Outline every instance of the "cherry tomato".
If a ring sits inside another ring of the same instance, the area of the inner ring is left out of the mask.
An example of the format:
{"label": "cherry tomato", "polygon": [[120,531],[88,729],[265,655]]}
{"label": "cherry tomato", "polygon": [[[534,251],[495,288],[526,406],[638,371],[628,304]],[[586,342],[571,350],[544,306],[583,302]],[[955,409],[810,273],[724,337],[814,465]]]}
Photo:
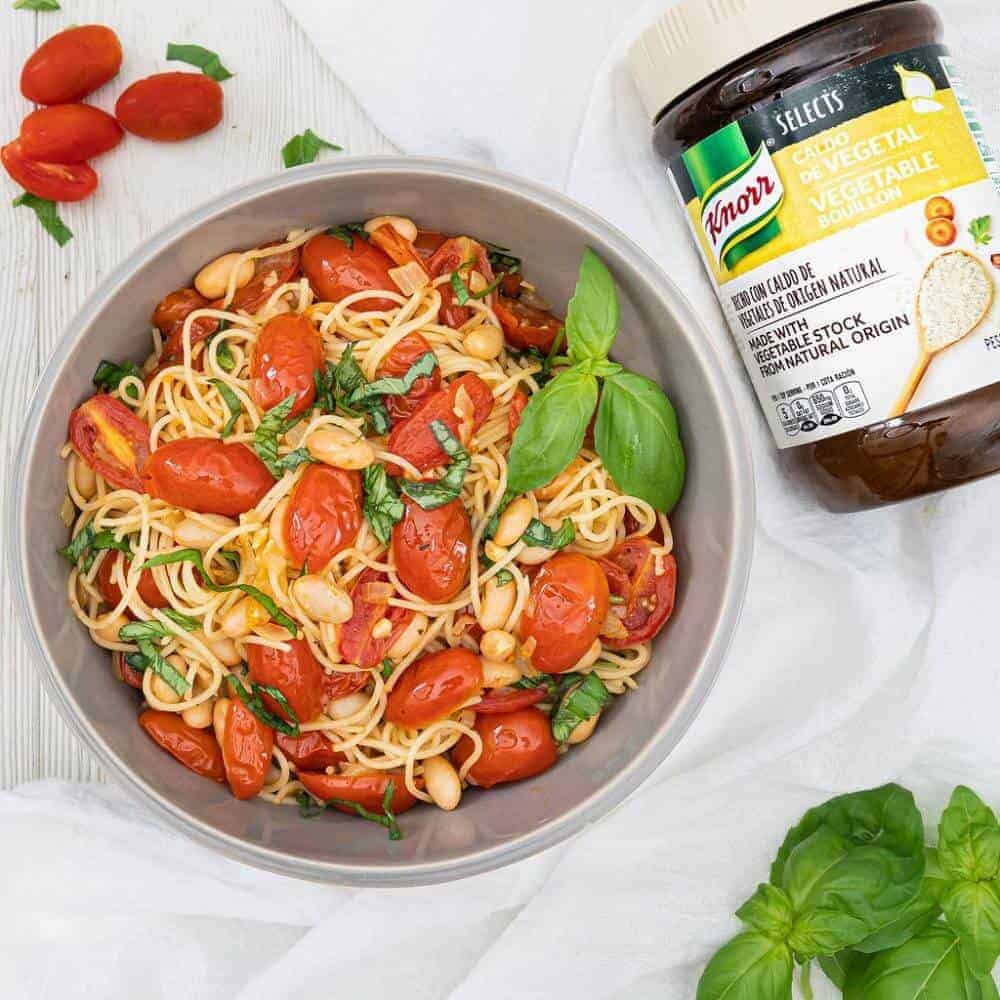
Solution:
{"label": "cherry tomato", "polygon": [[148,709],[141,713],[138,720],[139,724],[152,739],[175,758],[195,773],[221,783],[225,780],[223,754],[211,729],[196,729],[186,724],[178,713]]}
{"label": "cherry tomato", "polygon": [[[557,761],[557,751],[548,716],[534,706],[499,715],[477,715],[475,728],[483,743],[482,754],[466,775],[471,782],[483,788],[490,788],[498,784],[526,779],[545,771]],[[453,749],[453,758],[460,767],[471,754],[474,748],[471,738],[463,736]]]}
{"label": "cherry tomato", "polygon": [[549,353],[564,323],[549,312],[501,295],[494,305],[494,310],[501,323],[507,344],[519,350],[526,350],[533,347],[545,354]]}
{"label": "cherry tomato", "polygon": [[62,164],[79,163],[113,149],[122,140],[123,132],[115,118],[100,109],[86,104],[67,104],[41,108],[31,113],[22,121],[19,138],[21,152],[27,159]]}
{"label": "cherry tomato", "polygon": [[530,398],[528,394],[518,389],[515,392],[512,398],[508,415],[508,426],[509,434],[512,438],[521,422],[521,416],[528,403]]}
{"label": "cherry tomato", "polygon": [[368,670],[358,671],[341,671],[330,673],[324,673],[322,699],[324,707],[330,702],[338,700],[364,688],[372,676]]}
{"label": "cherry tomato", "polygon": [[115,487],[144,492],[142,473],[149,458],[149,427],[121,400],[105,394],[97,394],[71,412],[68,431],[74,449],[90,467]]}
{"label": "cherry tomato", "polygon": [[384,717],[389,722],[409,728],[421,728],[450,715],[483,688],[483,670],[480,658],[467,649],[456,647],[423,656],[405,670],[388,696]]}
{"label": "cherry tomato", "polygon": [[[453,434],[467,444],[469,439],[488,418],[493,406],[493,396],[487,384],[474,373],[466,373],[453,381],[446,387],[427,397],[410,417],[393,427],[388,440],[388,450],[407,460],[421,472],[447,463],[449,459],[430,429],[430,423],[436,419],[445,424]],[[464,426],[454,411],[459,393],[463,390],[471,400],[473,409],[471,424]],[[399,474],[399,470],[390,467],[390,474]]]}
{"label": "cherry tomato", "polygon": [[[300,262],[300,251],[298,247],[254,259],[254,273],[247,285],[236,291],[228,309],[253,315],[264,305],[278,287],[293,280],[299,274]],[[282,244],[264,244],[261,249]]]}
{"label": "cherry tomato", "polygon": [[[253,643],[246,644],[246,655],[251,679],[257,683],[278,688],[286,698],[300,723],[310,722],[321,713],[324,672],[305,639],[298,638],[286,641],[290,648],[287,652]],[[266,694],[262,697],[268,708],[280,717],[286,716],[279,703]]]}
{"label": "cherry tomato", "polygon": [[[198,308],[215,307],[222,303],[211,303],[193,288],[181,288],[167,295],[156,307],[151,319],[153,326],[159,330],[165,339],[157,370],[183,362],[183,325],[189,314]],[[192,348],[218,330],[218,321],[209,317],[204,317],[193,321],[190,336]]]}
{"label": "cherry tomato", "polygon": [[[459,270],[463,281],[467,284],[471,270],[478,270],[488,283],[492,283],[494,277],[485,246],[467,237],[461,236],[446,240],[427,262],[427,269],[433,278]],[[467,306],[458,305],[453,287],[447,282],[437,286],[442,300],[439,316],[443,324],[457,329],[471,317],[473,310]],[[496,296],[491,292],[489,300]],[[463,267],[473,260],[474,264]]]}
{"label": "cherry tomato", "polygon": [[527,603],[519,622],[519,636],[523,642],[533,637],[536,643],[530,659],[534,668],[549,673],[559,673],[569,669],[579,661],[598,637],[609,608],[609,585],[602,568],[595,560],[578,553],[560,553],[544,564],[532,584]]}
{"label": "cherry tomato", "polygon": [[[384,659],[388,650],[412,619],[414,612],[410,610],[388,605],[387,589],[392,590],[386,574],[367,568],[357,579],[351,593],[353,608],[352,617],[340,626],[339,645],[341,656],[344,662],[354,664],[364,669],[373,667]],[[389,635],[378,637],[372,635],[373,628],[383,618],[389,621],[392,627]]]}
{"label": "cherry tomato", "polygon": [[0,148],[0,161],[13,180],[30,193],[40,198],[58,202],[74,202],[88,197],[98,186],[98,177],[95,171],[86,163],[60,164],[31,160],[22,153],[20,140],[15,140]]}
{"label": "cherry tomato", "polygon": [[117,650],[112,653],[112,666],[113,672],[118,679],[124,683],[138,690],[142,690],[142,681],[143,673],[135,669],[129,665],[125,658],[126,654]]}
{"label": "cherry tomato", "polygon": [[110,80],[118,73],[122,59],[122,50],[116,34],[108,27],[101,25],[84,25],[69,28],[49,38],[29,57],[22,70],[20,81],[21,92],[27,100],[40,104],[64,104],[78,101]]}
{"label": "cherry tomato", "polygon": [[321,771],[329,766],[333,766],[347,759],[342,752],[333,750],[330,741],[319,731],[304,732],[296,738],[280,733],[275,733],[275,741],[278,747],[297,770],[314,771]]}
{"label": "cherry tomato", "polygon": [[[337,302],[354,293],[368,289],[398,291],[397,287],[388,273],[395,265],[389,256],[360,236],[354,234],[350,248],[342,239],[326,234],[317,234],[302,247],[302,268],[318,298],[324,301]],[[390,299],[374,297],[359,300],[353,308],[360,310],[386,310],[396,308],[397,303]]]}
{"label": "cherry tomato", "polygon": [[[424,399],[438,390],[441,385],[440,367],[436,366],[430,375],[417,378],[408,393],[404,395],[387,395],[382,397],[393,425],[401,421],[412,414]],[[410,369],[415,362],[432,350],[428,342],[418,333],[414,332],[407,335],[394,346],[379,366],[377,373],[379,377],[401,377]]]}
{"label": "cherry tomato", "polygon": [[[313,796],[322,801],[339,799],[357,803],[371,812],[381,814],[386,790],[390,781],[394,786],[390,806],[394,814],[401,814],[416,805],[418,800],[406,788],[403,774],[399,772],[360,774],[353,775],[317,773],[303,771],[298,773],[298,779]],[[357,815],[352,808],[338,804],[333,807],[349,815]]]}
{"label": "cherry tomato", "polygon": [[143,475],[145,492],[174,506],[201,513],[211,513],[235,517],[253,508],[274,485],[275,481],[263,463],[251,449],[240,443],[226,444],[220,440],[205,438],[177,439],[159,446],[148,460]]}
{"label": "cherry tomato", "polygon": [[492,689],[485,693],[480,702],[473,706],[473,710],[479,715],[489,715],[504,714],[525,708],[543,700],[547,697],[549,691],[543,686],[533,688],[521,689],[508,688]]}
{"label": "cherry tomato", "polygon": [[424,269],[423,261],[412,243],[404,237],[390,224],[384,224],[368,235],[370,242],[387,254],[393,261],[396,266],[402,266],[415,261]]}
{"label": "cherry tomato", "polygon": [[248,799],[257,795],[262,789],[271,758],[275,734],[237,698],[228,700],[221,728],[222,732],[220,739],[225,776],[236,799]]}
{"label": "cherry tomato", "polygon": [[404,497],[405,517],[393,528],[391,544],[396,570],[402,583],[417,596],[431,603],[446,603],[462,590],[468,573],[472,533],[469,517],[460,498],[434,510],[425,510],[409,497]]}
{"label": "cherry tomato", "polygon": [[289,416],[295,416],[309,409],[315,400],[316,391],[314,373],[323,363],[323,348],[319,333],[305,317],[297,314],[280,314],[269,320],[258,335],[250,360],[250,396],[262,411],[270,410],[293,393],[297,396]]}
{"label": "cherry tomato", "polygon": [[418,229],[417,237],[413,245],[419,257],[423,260],[430,258],[448,239],[446,235],[437,231],[426,230]]}
{"label": "cherry tomato", "polygon": [[608,581],[611,593],[623,599],[625,603],[611,606],[611,613],[619,619],[629,634],[624,638],[606,637],[601,641],[610,648],[622,648],[652,639],[665,625],[673,610],[676,588],[676,561],[672,555],[662,556],[660,561],[663,572],[657,577],[655,550],[658,544],[649,537],[627,538],[606,556],[599,561]]}
{"label": "cherry tomato", "polygon": [[115,116],[124,129],[145,139],[168,142],[185,140],[206,132],[215,127],[222,120],[223,92],[218,82],[202,73],[167,72],[149,76],[130,85],[119,97],[115,106]]}
{"label": "cherry tomato", "polygon": [[356,471],[339,469],[322,464],[310,464],[304,471],[290,498],[284,520],[284,537],[291,559],[296,566],[307,567],[313,573],[322,572],[336,554],[353,544],[361,525],[362,517],[362,491],[360,474]]}
{"label": "cherry tomato", "polygon": [[[113,577],[114,568],[117,562],[123,560],[122,573],[127,577],[132,562],[122,553],[110,551],[105,554],[98,571],[95,581],[106,603],[115,607],[121,599],[122,591]],[[151,608],[163,608],[169,606],[169,600],[163,596],[156,584],[151,570],[145,569],[139,574],[138,593],[143,602]]]}

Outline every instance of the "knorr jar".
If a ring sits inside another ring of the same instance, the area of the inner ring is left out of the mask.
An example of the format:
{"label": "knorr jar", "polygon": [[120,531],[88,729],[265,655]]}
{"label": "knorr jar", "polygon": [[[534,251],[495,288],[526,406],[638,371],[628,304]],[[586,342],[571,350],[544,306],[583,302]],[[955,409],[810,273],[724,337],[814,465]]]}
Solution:
{"label": "knorr jar", "polygon": [[931,6],[912,0],[861,5],[844,0],[689,0],[666,11],[637,41],[630,54],[632,72],[654,124],[654,144],[678,193],[775,441],[787,462],[806,473],[828,507],[847,510],[884,504],[950,487],[1000,470],[1000,309],[995,292],[1000,273],[1000,171],[956,59],[942,43],[941,22]]}

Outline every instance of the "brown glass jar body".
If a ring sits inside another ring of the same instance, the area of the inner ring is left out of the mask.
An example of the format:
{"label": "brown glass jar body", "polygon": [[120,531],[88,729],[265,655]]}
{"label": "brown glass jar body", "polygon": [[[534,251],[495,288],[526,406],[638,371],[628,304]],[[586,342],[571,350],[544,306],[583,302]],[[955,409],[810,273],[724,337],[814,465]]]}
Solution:
{"label": "brown glass jar body", "polygon": [[[953,487],[1000,470],[1000,382],[939,403],[810,444],[781,450],[782,463],[809,481],[820,501],[831,510],[848,511],[880,506]],[[654,150],[668,162],[724,126],[783,97],[791,87],[820,81],[831,74],[912,48],[942,42],[942,24],[934,8],[917,0],[899,0],[860,8],[762,48],[701,83],[667,106],[654,124]]]}

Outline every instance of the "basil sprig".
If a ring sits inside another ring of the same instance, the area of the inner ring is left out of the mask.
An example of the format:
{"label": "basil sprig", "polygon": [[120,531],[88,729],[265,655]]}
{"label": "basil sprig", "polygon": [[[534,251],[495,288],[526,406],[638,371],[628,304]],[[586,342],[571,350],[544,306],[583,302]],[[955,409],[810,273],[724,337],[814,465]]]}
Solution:
{"label": "basil sprig", "polygon": [[364,491],[363,513],[377,539],[383,544],[388,544],[393,527],[403,518],[405,511],[404,503],[400,497],[398,486],[387,474],[383,465],[375,463],[364,469],[362,474]]}
{"label": "basil sprig", "polygon": [[[286,735],[296,737],[300,735],[299,719],[283,693],[277,687],[251,682],[249,691],[235,674],[227,674],[226,679],[231,689],[248,710],[269,727]],[[285,714],[284,718],[268,709],[262,699],[262,695],[267,695],[274,700]]]}
{"label": "basil sprig", "polygon": [[[131,376],[142,379],[142,372],[134,362],[129,361],[119,364],[106,360],[102,360],[97,367],[92,378],[92,383],[99,388],[110,393],[117,389],[124,378]],[[124,392],[133,401],[137,400],[138,396],[134,391],[132,393]]]}
{"label": "basil sprig", "polygon": [[234,75],[223,66],[219,55],[213,51],[196,44],[188,44],[168,43],[165,57],[169,61],[181,61],[200,68],[202,73],[221,83]]}
{"label": "basil sprig", "polygon": [[533,517],[520,539],[527,545],[534,547],[540,547],[552,550],[560,550],[575,540],[576,535],[574,523],[571,518],[565,518],[559,528],[555,531],[543,522]]}
{"label": "basil sprig", "polygon": [[559,744],[567,740],[576,726],[594,717],[613,699],[600,677],[592,673],[585,676],[581,682],[571,687],[563,694],[552,716],[551,723],[553,737]]}
{"label": "basil sprig", "polygon": [[86,573],[90,570],[98,552],[103,550],[114,549],[131,556],[132,550],[127,538],[117,539],[113,531],[107,528],[97,533],[91,518],[80,530],[65,547],[57,549],[57,553],[61,555],[82,572]]}
{"label": "basil sprig", "polygon": [[41,225],[57,243],[61,248],[73,238],[73,233],[59,217],[57,207],[54,201],[41,198],[26,192],[11,201],[14,207],[27,207],[33,211]]}
{"label": "basil sprig", "polygon": [[323,139],[308,128],[303,132],[294,136],[283,146],[281,153],[285,169],[313,162],[315,161],[321,149],[329,149],[335,151],[342,151],[344,147]]}
{"label": "basil sprig", "polygon": [[439,365],[436,356],[431,350],[417,359],[402,376],[386,376],[367,383],[363,382],[357,385],[346,398],[346,404],[351,407],[356,407],[372,398],[387,395],[404,395],[408,393],[419,378],[430,376]]}
{"label": "basil sprig", "polygon": [[401,487],[403,493],[412,499],[424,510],[433,510],[446,505],[459,497],[471,462],[471,456],[452,433],[446,424],[439,420],[431,420],[430,430],[441,447],[452,460],[443,476],[439,480],[413,482],[404,480]]}
{"label": "basil sprig", "polygon": [[223,379],[212,379],[211,381],[219,393],[225,403],[230,415],[221,432],[221,438],[224,439],[231,434],[239,417],[243,410],[242,404],[235,392]]}

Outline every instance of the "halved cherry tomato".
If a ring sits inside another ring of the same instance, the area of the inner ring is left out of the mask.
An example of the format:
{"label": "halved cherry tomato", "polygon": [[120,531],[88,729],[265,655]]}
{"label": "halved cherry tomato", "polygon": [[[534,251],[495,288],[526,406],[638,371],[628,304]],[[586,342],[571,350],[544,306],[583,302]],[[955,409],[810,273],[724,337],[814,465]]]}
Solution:
{"label": "halved cherry tomato", "polygon": [[0,161],[13,180],[30,193],[40,198],[58,202],[74,202],[88,197],[98,186],[98,175],[87,163],[61,164],[31,160],[23,154],[19,139],[0,148]]}
{"label": "halved cherry tomato", "polygon": [[470,519],[461,500],[457,499],[433,510],[425,510],[409,497],[404,497],[404,518],[393,528],[391,544],[396,570],[402,583],[419,597],[431,603],[446,603],[462,590],[468,573],[472,535]]}
{"label": "halved cherry tomato", "polygon": [[609,608],[609,586],[603,570],[595,560],[578,553],[560,553],[544,564],[532,584],[527,602],[519,622],[519,636],[523,642],[533,638],[536,642],[530,660],[536,669],[549,673],[559,673],[569,669],[579,661],[598,637]]}
{"label": "halved cherry tomato", "polygon": [[425,270],[422,259],[411,242],[403,236],[390,224],[384,224],[369,234],[370,242],[387,254],[393,261],[396,266],[402,266],[415,261]]}
{"label": "halved cherry tomato", "polygon": [[294,393],[297,397],[288,416],[298,415],[311,407],[316,395],[314,373],[323,363],[323,347],[318,331],[305,317],[297,314],[280,314],[269,320],[258,335],[250,360],[250,396],[261,411],[269,410]]}
{"label": "halved cherry tomato", "polygon": [[101,109],[86,104],[66,104],[41,108],[31,113],[22,121],[19,138],[21,153],[28,159],[63,164],[79,163],[113,149],[122,139],[123,131],[115,119]]}
{"label": "halved cherry tomato", "polygon": [[501,323],[507,344],[521,351],[533,347],[545,355],[549,352],[564,324],[550,312],[523,303],[517,299],[510,298],[500,295],[494,305],[494,310]]}
{"label": "halved cherry tomato", "polygon": [[23,67],[20,79],[20,89],[25,99],[40,104],[64,104],[78,101],[110,80],[118,73],[122,60],[122,49],[116,34],[108,27],[96,24],[72,27],[52,36],[31,55]]}
{"label": "halved cherry tomato", "polygon": [[[453,381],[446,387],[427,397],[410,417],[393,427],[388,440],[388,450],[404,458],[419,470],[424,471],[450,461],[430,429],[431,421],[440,420],[464,445],[489,417],[493,406],[493,396],[487,384],[474,373],[466,373]],[[473,411],[470,425],[463,423],[454,411],[459,393],[464,390],[472,403]],[[390,467],[390,474],[399,474],[399,470]]]}
{"label": "halved cherry tomato", "polygon": [[201,513],[211,513],[235,517],[253,508],[275,483],[267,468],[252,450],[240,443],[227,444],[218,439],[200,438],[187,438],[175,440],[159,446],[150,457],[143,472],[145,492],[174,506]]}
{"label": "halved cherry tomato", "polygon": [[[416,805],[418,800],[407,790],[403,774],[399,772],[360,774],[353,775],[317,773],[303,771],[298,773],[298,779],[313,796],[323,801],[338,799],[357,803],[371,812],[381,814],[384,797],[390,780],[394,785],[390,805],[394,814],[401,814]],[[334,808],[351,815],[356,815],[355,811],[347,806],[336,804]]]}
{"label": "halved cherry tomato", "polygon": [[[321,713],[324,672],[305,639],[298,638],[286,641],[290,648],[287,652],[253,643],[246,643],[246,655],[251,679],[256,683],[274,687],[282,692],[293,710],[298,722],[305,723],[315,719]],[[278,702],[264,693],[263,699],[268,708],[280,717],[286,717]]]}
{"label": "halved cherry tomato", "polygon": [[[354,293],[365,290],[398,290],[388,272],[395,265],[389,256],[360,236],[354,234],[351,247],[337,237],[326,234],[317,234],[302,247],[302,268],[318,298],[324,301],[337,302]],[[359,300],[353,308],[360,310],[388,310],[396,307],[397,303],[389,299],[375,297]]]}
{"label": "halved cherry tomato", "polygon": [[223,106],[223,92],[218,82],[202,73],[168,72],[149,76],[130,85],[119,97],[115,106],[115,115],[122,127],[140,137],[156,141],[181,141],[201,134],[215,127],[222,120]]}
{"label": "halved cherry tomato", "polygon": [[528,403],[530,398],[528,394],[518,389],[515,392],[512,398],[508,415],[508,429],[512,438],[520,424],[521,420],[521,416]]}
{"label": "halved cherry tomato", "polygon": [[[193,288],[182,288],[168,294],[156,307],[151,319],[152,325],[158,329],[165,339],[157,370],[183,362],[183,327],[188,315],[195,310],[210,307],[217,308],[221,303],[211,303]],[[190,336],[192,348],[218,330],[218,321],[208,316],[193,321]],[[195,362],[196,367],[201,360],[200,356]]]}
{"label": "halved cherry tomato", "polygon": [[248,799],[257,795],[262,789],[270,762],[274,741],[274,733],[237,698],[228,699],[222,723],[221,746],[225,776],[236,799]]}
{"label": "halved cherry tomato", "polygon": [[[278,287],[293,280],[299,273],[301,252],[297,247],[254,259],[254,273],[247,285],[236,291],[228,309],[253,315],[264,305]],[[264,244],[261,249],[282,244],[279,243]]]}
{"label": "halved cherry tomato", "polygon": [[196,774],[221,783],[225,781],[225,774],[222,751],[211,729],[196,729],[186,724],[178,713],[146,709],[138,718],[139,724],[152,739],[175,758]]}
{"label": "halved cherry tomato", "polygon": [[388,696],[384,717],[389,722],[409,728],[421,728],[448,716],[483,688],[483,671],[481,659],[466,648],[458,647],[425,655],[407,667]]}
{"label": "halved cherry tomato", "polygon": [[333,749],[329,740],[320,731],[303,732],[298,738],[279,733],[275,733],[275,741],[278,747],[297,770],[312,771],[321,771],[329,766],[333,766],[347,759],[344,753]]}
{"label": "halved cherry tomato", "polygon": [[[413,618],[414,612],[410,610],[388,605],[388,596],[383,596],[386,586],[391,591],[387,575],[376,570],[366,569],[357,579],[351,592],[353,607],[352,617],[340,626],[339,645],[341,656],[344,662],[354,664],[364,669],[373,667],[385,658],[387,651]],[[389,635],[378,637],[372,635],[373,627],[384,618],[390,622],[391,628]]]}
{"label": "halved cherry tomato", "polygon": [[[460,275],[467,286],[470,272],[474,270],[479,271],[489,285],[494,277],[485,246],[468,237],[460,236],[446,240],[427,262],[427,269],[432,279],[461,269]],[[440,320],[443,324],[457,329],[471,317],[473,310],[467,306],[458,305],[454,291],[449,281],[437,286],[441,296]],[[488,300],[495,298],[495,293],[491,293]]]}
{"label": "halved cherry tomato", "polygon": [[116,677],[124,683],[138,690],[142,690],[142,681],[143,673],[135,669],[129,665],[126,659],[126,654],[121,651],[117,650],[112,652],[112,669]]}
{"label": "halved cherry tomato", "polygon": [[599,561],[606,575],[611,593],[623,599],[625,603],[611,606],[611,614],[620,619],[628,634],[625,638],[604,637],[603,644],[612,648],[622,648],[652,639],[665,625],[673,610],[676,588],[676,561],[671,554],[661,557],[662,575],[656,576],[657,559],[654,553],[658,543],[648,537],[635,537],[626,539]]}
{"label": "halved cherry tomato", "polygon": [[[105,555],[98,570],[96,581],[98,588],[108,605],[116,606],[121,599],[121,591],[113,576],[114,568],[117,562],[124,560],[122,572],[125,577],[129,573],[131,562],[122,552],[109,551]],[[143,602],[151,608],[163,608],[169,606],[169,600],[163,596],[156,584],[151,570],[145,569],[139,574],[138,593]]]}
{"label": "halved cherry tomato", "polygon": [[[378,377],[400,377],[406,374],[415,362],[432,350],[431,346],[419,333],[413,332],[401,339],[389,352],[378,368]],[[408,393],[404,395],[387,395],[382,397],[393,425],[401,421],[412,414],[424,399],[439,389],[441,385],[440,367],[436,366],[429,376],[422,376],[416,380]]]}
{"label": "halved cherry tomato", "polygon": [[[470,781],[480,787],[489,788],[498,784],[526,779],[545,771],[557,761],[557,751],[548,716],[534,706],[500,715],[478,715],[474,727],[483,741],[482,754],[466,776]],[[453,758],[459,766],[473,753],[474,746],[470,737],[462,736],[452,752]]]}
{"label": "halved cherry tomato", "polygon": [[548,690],[543,686],[523,689],[508,688],[492,689],[484,694],[480,702],[473,706],[473,710],[478,714],[485,715],[503,714],[525,708],[543,700],[548,696]]}
{"label": "halved cherry tomato", "polygon": [[358,671],[339,671],[331,673],[324,673],[322,695],[322,700],[324,707],[330,702],[338,700],[364,688],[372,676],[369,670],[360,670]]}
{"label": "halved cherry tomato", "polygon": [[294,565],[308,568],[313,573],[321,572],[336,554],[353,544],[361,525],[362,517],[362,490],[360,474],[356,471],[339,469],[322,464],[310,464],[304,471],[289,500],[283,527],[285,542]]}
{"label": "halved cherry tomato", "polygon": [[413,245],[419,257],[423,260],[430,258],[448,239],[446,235],[437,231],[418,229],[417,237]]}
{"label": "halved cherry tomato", "polygon": [[142,474],[150,456],[149,445],[149,428],[128,406],[118,399],[105,394],[97,394],[71,412],[68,431],[73,447],[89,466],[117,488],[134,490],[141,493],[145,491]]}

